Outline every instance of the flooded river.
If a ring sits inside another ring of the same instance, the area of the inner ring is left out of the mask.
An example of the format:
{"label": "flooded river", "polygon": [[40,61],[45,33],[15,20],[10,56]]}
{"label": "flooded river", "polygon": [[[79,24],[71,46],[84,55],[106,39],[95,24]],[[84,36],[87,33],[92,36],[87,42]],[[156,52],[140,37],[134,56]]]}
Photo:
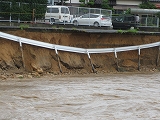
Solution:
{"label": "flooded river", "polygon": [[120,74],[115,74],[97,75],[93,74],[82,76],[47,76],[40,78],[34,78],[30,79],[26,78],[9,79],[5,80],[0,80],[0,120],[160,120],[160,73],[124,73],[118,73]]}

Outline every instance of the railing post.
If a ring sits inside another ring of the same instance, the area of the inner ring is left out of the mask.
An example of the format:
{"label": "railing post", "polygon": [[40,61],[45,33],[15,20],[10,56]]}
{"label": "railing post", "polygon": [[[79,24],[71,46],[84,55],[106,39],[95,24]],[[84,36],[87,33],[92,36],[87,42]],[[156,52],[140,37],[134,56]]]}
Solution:
{"label": "railing post", "polygon": [[[10,25],[11,27],[12,17],[11,12],[10,13],[10,19],[9,17],[10,21],[9,19]],[[12,2],[8,2],[10,3],[10,9],[11,11],[12,4]]]}
{"label": "railing post", "polygon": [[139,45],[138,54],[138,69],[140,72],[140,47]]}
{"label": "railing post", "polygon": [[90,55],[88,51],[87,50],[87,54],[92,68],[93,73],[96,73],[96,71],[92,63]]}
{"label": "railing post", "polygon": [[25,68],[25,66],[24,57],[22,45],[21,38],[19,38],[20,49],[21,51],[22,59],[24,70]]}
{"label": "railing post", "polygon": [[159,16],[157,19],[157,29],[159,26]]}
{"label": "railing post", "polygon": [[158,66],[159,60],[160,49],[160,45],[158,48],[158,53],[157,57],[156,66]]}
{"label": "railing post", "polygon": [[116,58],[117,71],[119,72],[119,70],[118,59],[116,49],[114,49],[115,58]]}
{"label": "railing post", "polygon": [[58,63],[59,68],[61,73],[62,73],[62,68],[61,67],[60,60],[57,49],[55,46],[55,50]]}

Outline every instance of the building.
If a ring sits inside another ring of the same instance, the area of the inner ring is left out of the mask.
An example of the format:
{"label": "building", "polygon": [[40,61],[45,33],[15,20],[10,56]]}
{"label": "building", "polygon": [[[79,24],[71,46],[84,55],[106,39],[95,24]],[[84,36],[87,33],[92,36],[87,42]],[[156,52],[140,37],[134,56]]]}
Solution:
{"label": "building", "polygon": [[[140,8],[137,6],[143,2],[148,1],[156,5],[157,8],[160,8],[160,0],[109,0],[109,5],[115,9],[116,10],[127,10],[129,8]],[[61,3],[61,1],[66,1],[64,2],[68,5],[75,6],[79,6],[80,4],[79,0],[48,0],[48,3],[53,5],[56,4]],[[94,0],[94,1],[97,6],[102,4],[102,1],[104,0]],[[86,0],[86,2],[89,2],[89,0]]]}
{"label": "building", "polygon": [[[131,7],[137,8],[140,3],[141,5],[142,1],[143,0],[109,0],[109,5],[115,9],[127,9]],[[80,4],[79,0],[70,0],[65,2],[68,4],[69,2],[71,5],[75,5]],[[94,0],[94,2],[97,6],[102,4],[102,1],[104,0]],[[89,2],[89,0],[86,0],[86,2]]]}
{"label": "building", "polygon": [[152,3],[156,5],[155,6],[159,9],[160,9],[160,0],[148,0]]}
{"label": "building", "polygon": [[139,8],[138,5],[142,3],[142,0],[114,0],[112,1],[115,1],[113,5],[113,2],[111,2],[112,0],[110,0],[112,6],[114,6],[112,7],[116,10],[117,9],[122,10],[126,10],[130,8]]}

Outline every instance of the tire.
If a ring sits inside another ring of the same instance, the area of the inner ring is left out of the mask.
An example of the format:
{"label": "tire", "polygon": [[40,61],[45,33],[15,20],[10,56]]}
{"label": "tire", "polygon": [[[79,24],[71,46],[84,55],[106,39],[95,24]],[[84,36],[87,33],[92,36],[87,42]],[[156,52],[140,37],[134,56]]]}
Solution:
{"label": "tire", "polygon": [[76,20],[74,21],[73,22],[74,26],[78,26],[78,21]]}
{"label": "tire", "polygon": [[94,24],[93,24],[96,28],[97,26],[98,28],[99,24],[98,22],[94,22]]}
{"label": "tire", "polygon": [[52,26],[55,22],[55,19],[53,18],[50,19],[50,23]]}
{"label": "tire", "polygon": [[50,22],[55,22],[55,20],[56,19],[52,18],[51,17]]}

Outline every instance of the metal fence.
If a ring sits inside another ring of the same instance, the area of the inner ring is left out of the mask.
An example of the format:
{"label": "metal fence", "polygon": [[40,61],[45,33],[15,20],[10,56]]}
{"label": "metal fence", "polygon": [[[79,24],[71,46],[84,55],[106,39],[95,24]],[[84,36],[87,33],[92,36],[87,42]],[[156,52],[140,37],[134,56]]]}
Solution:
{"label": "metal fence", "polygon": [[74,19],[74,17],[79,17],[80,16],[88,13],[101,14],[111,17],[112,15],[112,11],[111,10],[96,8],[91,8],[81,7],[77,7],[69,6],[71,16],[72,14]]}
{"label": "metal fence", "polygon": [[[25,13],[27,12],[22,9],[21,11],[14,12],[14,14],[11,10],[11,12],[6,12],[1,10],[1,7],[0,10],[0,25],[2,26],[9,25],[3,22],[15,23],[37,23],[54,24],[52,23],[59,24],[73,24],[72,21],[73,18],[78,17],[80,16],[88,13],[101,14],[105,15],[111,18],[112,18],[112,12],[111,10],[96,8],[79,7],[69,6],[65,6],[69,8],[70,14],[70,20],[71,21],[67,22],[65,20],[62,22],[50,21],[52,20],[47,21],[45,18],[45,14],[43,13],[38,13],[37,15],[36,10],[37,12],[38,8],[36,8],[30,11],[30,13]],[[159,18],[154,16],[147,16],[145,17],[141,17],[140,22],[140,26],[151,27],[159,27]],[[21,5],[23,9],[24,8],[28,6],[30,4],[22,3],[20,4],[19,2],[17,3],[20,8]],[[7,4],[9,8],[12,7],[11,1],[5,4]],[[11,26],[16,24],[10,24],[8,24],[11,25]],[[30,18],[29,20],[27,19]],[[17,24],[18,25],[20,24]]]}
{"label": "metal fence", "polygon": [[141,17],[140,20],[140,26],[147,27],[159,27],[159,18],[157,17]]}
{"label": "metal fence", "polygon": [[[20,23],[25,22],[44,23],[48,24],[46,23],[53,23],[50,19],[48,22],[45,18],[45,14],[44,13],[38,14],[40,13],[36,14],[37,8],[34,9],[29,12],[31,13],[28,13],[24,11],[23,10],[23,9],[21,11],[13,12],[12,11],[10,12],[1,11],[1,8],[0,11],[0,22],[15,22]],[[71,23],[73,18],[78,17],[80,16],[88,13],[101,14],[111,17],[112,16],[112,12],[111,10],[96,8],[79,7],[70,6],[66,6],[68,9],[69,7],[70,17],[70,22],[66,22],[65,20],[62,22],[60,22],[54,21],[55,24],[73,24]],[[19,5],[18,6],[22,8],[26,7],[30,4],[22,3],[20,4],[19,2],[15,4]],[[7,7],[10,9],[12,6],[11,2],[7,2],[9,3],[6,3]],[[27,18],[25,20],[24,14]],[[65,15],[67,13],[64,13],[64,17]],[[27,19],[30,18],[30,20]],[[19,9],[18,7],[17,9]],[[51,12],[50,14],[52,14]],[[46,9],[47,11],[47,8]]]}
{"label": "metal fence", "polygon": [[[43,8],[47,8],[45,6],[47,5],[43,4],[34,4],[30,5],[29,3],[13,2],[4,1],[0,1],[0,21],[3,22],[20,22],[18,23],[23,22],[34,21],[36,16],[36,18],[42,18],[44,16],[44,12],[46,9],[45,10],[43,9],[44,10],[41,9],[43,5]],[[35,10],[38,12],[36,14]],[[31,9],[32,7],[33,9]],[[35,9],[33,8],[37,8]],[[15,11],[12,11],[13,10]]]}

